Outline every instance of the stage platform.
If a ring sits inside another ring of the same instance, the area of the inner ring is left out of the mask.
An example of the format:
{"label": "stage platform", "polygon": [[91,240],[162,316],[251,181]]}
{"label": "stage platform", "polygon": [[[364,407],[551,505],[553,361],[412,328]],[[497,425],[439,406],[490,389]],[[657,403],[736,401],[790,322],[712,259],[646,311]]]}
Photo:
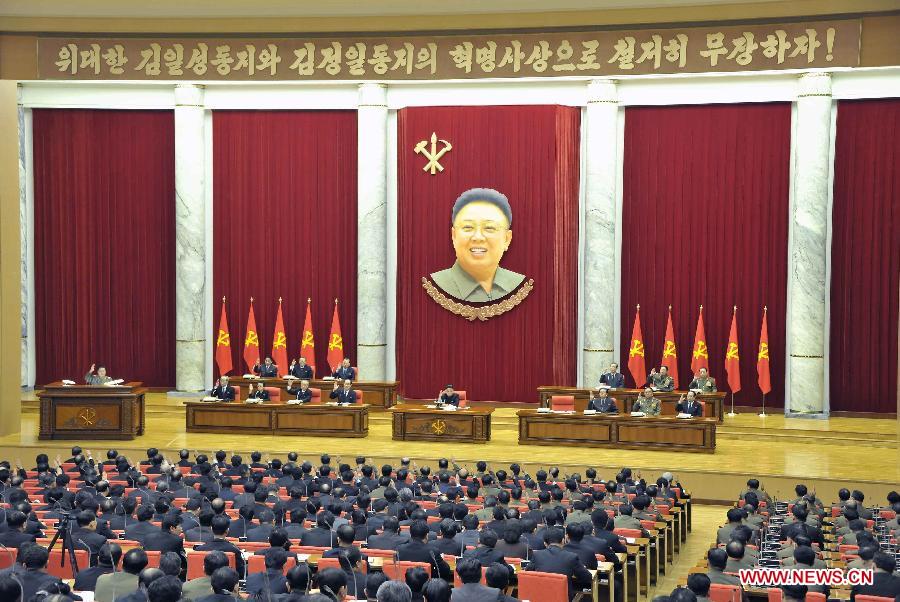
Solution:
{"label": "stage platform", "polygon": [[[283,458],[288,451],[297,451],[301,458],[315,460],[325,451],[352,464],[356,455],[363,454],[377,463],[396,463],[401,456],[408,456],[421,465],[435,466],[439,457],[453,458],[458,464],[473,467],[477,460],[486,460],[497,468],[517,461],[532,473],[540,467],[559,466],[562,473],[582,472],[593,465],[604,478],[611,478],[620,467],[629,466],[650,481],[666,470],[674,472],[699,501],[732,502],[749,475],[759,478],[770,493],[788,499],[796,482],[804,482],[823,499],[834,499],[841,486],[859,486],[873,503],[883,503],[887,491],[900,488],[900,434],[897,420],[868,418],[788,419],[777,413],[762,419],[755,414],[739,414],[719,424],[715,454],[700,454],[672,451],[653,451],[518,445],[516,408],[497,408],[492,417],[492,441],[482,444],[394,441],[391,437],[391,413],[374,410],[370,412],[369,436],[364,439],[198,433],[185,433],[185,409],[164,394],[148,393],[145,434],[131,441],[118,442],[82,440],[76,442],[101,457],[110,446],[134,459],[144,459],[147,447],[157,447],[171,455],[181,448],[206,452],[222,449],[247,455],[252,449]],[[30,466],[36,453],[65,454],[76,441],[38,441],[38,407],[31,394],[23,395],[22,433],[0,438],[0,458],[20,458]]]}

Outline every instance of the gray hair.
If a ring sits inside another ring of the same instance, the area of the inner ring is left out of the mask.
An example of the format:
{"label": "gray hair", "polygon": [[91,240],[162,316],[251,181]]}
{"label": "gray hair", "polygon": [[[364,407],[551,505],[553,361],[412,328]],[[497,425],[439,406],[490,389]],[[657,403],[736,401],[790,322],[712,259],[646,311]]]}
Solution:
{"label": "gray hair", "polygon": [[486,188],[473,188],[464,192],[458,197],[453,206],[451,217],[451,223],[454,223],[457,216],[461,209],[472,202],[481,201],[489,203],[499,208],[506,218],[510,228],[512,224],[512,213],[510,204],[508,198],[503,194],[494,189]]}
{"label": "gray hair", "polygon": [[384,582],[378,589],[376,595],[377,602],[411,602],[412,598],[412,593],[410,588],[403,582],[393,580]]}

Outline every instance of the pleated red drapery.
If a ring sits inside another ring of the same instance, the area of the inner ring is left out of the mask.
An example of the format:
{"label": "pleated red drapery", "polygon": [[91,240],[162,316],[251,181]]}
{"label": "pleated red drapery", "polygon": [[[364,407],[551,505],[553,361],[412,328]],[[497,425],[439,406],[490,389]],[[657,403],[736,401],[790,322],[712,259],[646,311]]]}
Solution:
{"label": "pleated red drapery", "polygon": [[[773,390],[766,403],[783,406],[787,267],[789,168],[791,107],[786,103],[695,106],[635,107],[626,108],[623,187],[622,304],[621,350],[628,350],[634,307],[639,303],[648,358],[657,358],[661,355],[668,305],[672,304],[678,348],[692,349],[699,308],[702,303],[712,376],[716,377],[720,390],[727,390],[724,363],[733,305],[737,306],[742,389],[735,397],[736,405],[760,405],[762,395],[757,385],[755,354],[763,305],[768,305],[771,362]],[[689,381],[691,355],[685,352],[678,359],[683,382]]]}
{"label": "pleated red drapery", "polygon": [[270,352],[279,297],[282,297],[289,358],[299,357],[307,300],[311,297],[318,372],[325,374],[328,335],[335,298],[339,298],[345,354],[355,361],[357,288],[357,120],[355,111],[214,111],[213,118],[214,253],[213,286],[215,300],[227,297],[228,321],[232,325],[233,361],[243,374],[242,352],[250,297],[253,296],[262,353]]}
{"label": "pleated red drapery", "polygon": [[33,110],[35,339],[37,386],[65,378],[80,382],[92,362],[104,363],[112,377],[141,381],[150,386],[173,386],[175,382],[175,323],[174,118],[173,111],[37,109]]}
{"label": "pleated red drapery", "polygon": [[893,413],[897,411],[898,321],[898,288],[900,281],[900,99],[841,101],[838,106],[835,150],[832,237],[830,328],[830,406],[832,410]]}
{"label": "pleated red drapery", "polygon": [[[469,399],[505,401],[536,402],[538,385],[574,385],[576,364],[579,143],[580,111],[576,108],[553,106],[409,107],[398,112],[398,191],[397,372],[405,397],[433,398],[448,382],[465,391]],[[509,198],[513,213],[513,240],[500,265],[534,279],[534,290],[517,308],[485,322],[471,322],[440,307],[422,288],[421,278],[452,265],[455,257],[449,234],[452,204],[460,193],[472,187],[496,188]],[[419,141],[429,141],[432,133],[452,143],[453,149],[440,160],[445,170],[435,175],[422,170],[428,159],[412,150]]]}

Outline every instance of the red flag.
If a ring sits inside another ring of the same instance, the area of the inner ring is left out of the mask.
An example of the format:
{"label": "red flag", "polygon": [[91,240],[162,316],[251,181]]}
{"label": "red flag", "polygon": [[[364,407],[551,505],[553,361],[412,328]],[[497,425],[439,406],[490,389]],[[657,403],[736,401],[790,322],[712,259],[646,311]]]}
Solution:
{"label": "red flag", "polygon": [[679,389],[679,383],[677,359],[677,355],[671,309],[670,304],[661,365],[668,366],[668,373],[673,379],[675,389]]}
{"label": "red flag", "polygon": [[645,352],[640,322],[639,305],[637,305],[633,330],[629,352],[628,367],[637,388],[641,386],[646,382],[647,371],[645,361]]}
{"label": "red flag", "polygon": [[339,316],[338,311],[338,301],[336,298],[331,329],[328,345],[327,358],[329,364],[332,370],[336,370],[340,365],[344,358],[343,343]]}
{"label": "red flag", "polygon": [[232,352],[230,344],[230,335],[227,321],[225,303],[225,297],[223,297],[222,303],[220,323],[217,336],[215,359],[218,369],[220,375],[226,375],[233,369]]}
{"label": "red flag", "polygon": [[247,324],[244,346],[243,357],[249,373],[252,373],[254,365],[258,363],[260,358],[259,341],[256,325],[255,316],[253,308],[253,299],[251,296],[250,306]]}
{"label": "red flag", "polygon": [[727,373],[727,378],[730,389],[732,393],[736,393],[741,390],[738,338],[736,316],[736,307],[735,305],[730,331],[728,344],[725,361],[725,369]]}
{"label": "red flag", "polygon": [[767,394],[772,390],[771,381],[769,355],[767,320],[767,309],[765,306],[762,321],[757,363],[758,383],[763,394]]}
{"label": "red flag", "polygon": [[701,304],[697,325],[691,363],[691,369],[693,374],[698,374],[701,367],[709,370],[709,359],[707,343],[705,333],[705,329],[702,311],[703,307]]}
{"label": "red flag", "polygon": [[276,323],[273,338],[271,356],[274,363],[276,364],[279,377],[286,376],[288,369],[287,344],[283,318],[282,305],[282,300],[280,297],[276,318]]}
{"label": "red flag", "polygon": [[311,309],[311,298],[308,299],[305,322],[301,340],[300,357],[306,358],[306,362],[310,367],[315,375],[315,359],[314,338],[312,326]]}

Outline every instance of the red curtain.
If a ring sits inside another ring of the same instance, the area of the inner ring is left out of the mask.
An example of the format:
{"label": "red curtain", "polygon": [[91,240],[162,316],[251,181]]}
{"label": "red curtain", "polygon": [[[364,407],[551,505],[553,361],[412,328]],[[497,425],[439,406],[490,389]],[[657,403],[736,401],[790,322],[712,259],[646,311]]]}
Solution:
{"label": "red curtain", "polygon": [[174,386],[175,323],[174,120],[172,111],[37,110],[33,111],[36,381],[38,385],[65,378],[80,381],[92,362],[104,363],[111,377],[142,381],[149,386]]}
{"label": "red curtain", "polygon": [[897,409],[898,323],[898,287],[900,283],[900,105],[900,99],[841,101],[838,106],[833,191],[830,350],[830,405],[833,410],[894,413]]}
{"label": "red curtain", "polygon": [[672,304],[682,388],[690,382],[690,359],[699,307],[702,303],[710,353],[710,370],[721,390],[727,390],[724,363],[733,305],[737,305],[742,389],[735,397],[736,405],[760,405],[761,393],[757,385],[756,360],[763,306],[768,306],[769,348],[773,389],[766,403],[783,406],[787,262],[789,167],[791,108],[787,103],[696,106],[638,107],[626,108],[623,186],[622,303],[621,347],[623,364],[626,360],[635,306],[640,304],[648,367],[660,365],[668,306]]}
{"label": "red curtain", "polygon": [[223,296],[227,297],[227,311],[233,350],[234,375],[247,372],[242,356],[249,302],[253,296],[262,357],[270,353],[278,298],[284,298],[284,318],[290,359],[299,355],[307,298],[311,298],[318,373],[325,375],[328,338],[335,297],[340,301],[344,353],[354,362],[356,342],[357,212],[357,120],[355,111],[216,111],[213,115],[214,265],[214,312],[218,318]]}
{"label": "red curtain", "polygon": [[[433,398],[444,385],[451,383],[475,400],[536,402],[538,385],[574,385],[576,364],[579,143],[580,111],[576,108],[552,106],[411,107],[398,112],[398,234],[397,371],[405,397]],[[458,195],[473,186],[497,189],[509,197],[513,212],[513,241],[501,264],[534,280],[534,290],[517,308],[485,322],[470,322],[440,307],[423,289],[420,278],[452,265],[455,257],[449,238],[451,208]],[[422,170],[426,159],[412,150],[419,141],[429,139],[433,131],[454,146],[441,160],[444,171],[434,176]]]}

